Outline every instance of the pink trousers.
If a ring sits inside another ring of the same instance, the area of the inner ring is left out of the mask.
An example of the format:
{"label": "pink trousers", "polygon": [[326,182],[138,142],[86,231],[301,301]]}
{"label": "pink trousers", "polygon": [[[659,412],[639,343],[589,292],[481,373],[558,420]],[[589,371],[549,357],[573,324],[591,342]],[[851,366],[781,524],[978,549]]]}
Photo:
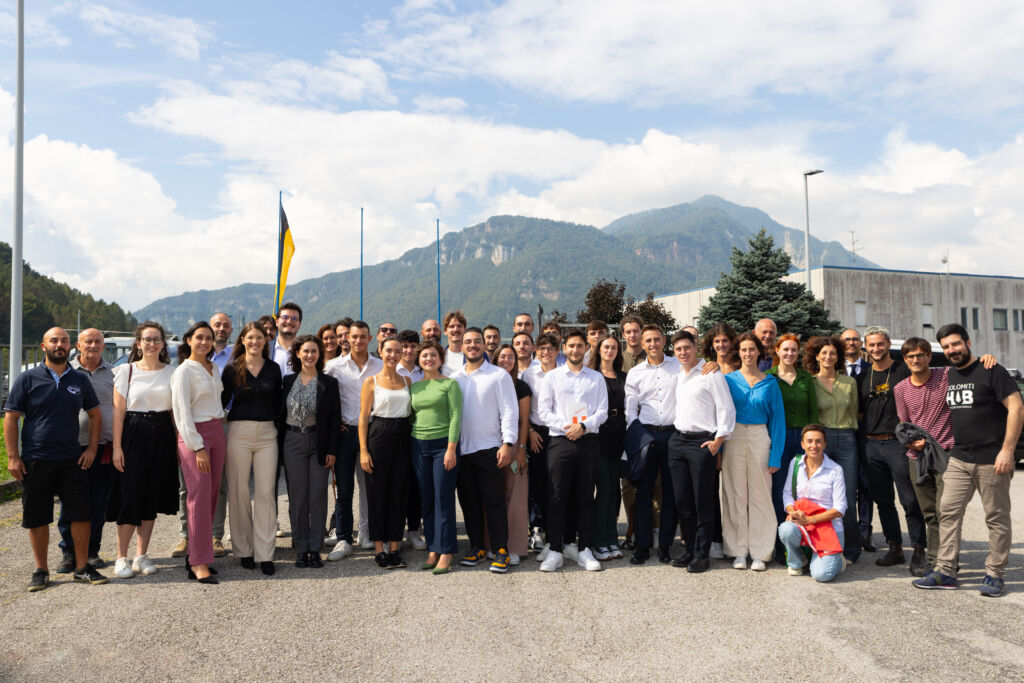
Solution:
{"label": "pink trousers", "polygon": [[226,456],[226,443],[221,419],[196,424],[211,462],[211,472],[204,474],[199,472],[195,453],[185,445],[179,435],[177,444],[179,461],[187,492],[186,507],[189,533],[188,556],[191,565],[208,565],[214,561],[212,542],[212,523]]}

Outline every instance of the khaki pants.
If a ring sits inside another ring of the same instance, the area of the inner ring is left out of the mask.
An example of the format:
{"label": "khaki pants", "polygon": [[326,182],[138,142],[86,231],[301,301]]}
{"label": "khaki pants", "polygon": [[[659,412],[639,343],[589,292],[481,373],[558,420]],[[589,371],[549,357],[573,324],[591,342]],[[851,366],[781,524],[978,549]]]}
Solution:
{"label": "khaki pants", "polygon": [[926,481],[920,485],[916,483],[916,462],[910,462],[911,478],[916,497],[926,525],[927,543],[927,555],[930,566],[935,566],[939,545],[939,518],[938,511],[943,492],[943,481],[942,474],[932,471]]}
{"label": "khaki pants", "polygon": [[[256,562],[273,561],[277,521],[276,486],[278,453],[277,432],[273,422],[233,421],[228,423],[227,457],[225,472],[228,483],[230,514],[229,518],[233,554],[239,557],[253,557]],[[249,482],[250,470],[253,476],[254,499],[250,500]]]}
{"label": "khaki pants", "polygon": [[985,562],[988,575],[1002,579],[1008,561],[1011,544],[1011,514],[1010,485],[1012,474],[996,475],[993,466],[968,463],[950,457],[948,468],[943,475],[943,486],[939,510],[939,547],[935,569],[945,575],[955,577],[957,557],[960,549],[962,525],[965,509],[977,490],[980,495],[989,532],[990,550]]}
{"label": "khaki pants", "polygon": [[747,425],[738,423],[725,446],[722,467],[723,543],[725,555],[745,558],[749,554],[752,559],[769,561],[772,556],[776,531],[775,515],[771,497],[771,476],[768,469],[771,442],[765,425]]}

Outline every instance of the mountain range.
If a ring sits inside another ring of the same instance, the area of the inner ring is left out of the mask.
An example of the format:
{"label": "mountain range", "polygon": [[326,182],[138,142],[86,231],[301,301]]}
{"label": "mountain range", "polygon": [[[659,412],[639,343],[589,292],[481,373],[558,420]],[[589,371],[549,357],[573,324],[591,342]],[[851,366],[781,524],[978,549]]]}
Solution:
{"label": "mountain range", "polygon": [[[587,291],[598,278],[617,279],[627,285],[627,295],[642,299],[649,291],[658,294],[714,285],[721,273],[729,270],[732,247],[746,249],[748,238],[763,227],[800,266],[804,263],[803,231],[784,227],[762,211],[708,195],[689,203],[627,215],[600,229],[588,225],[519,216],[493,216],[485,222],[443,235],[440,241],[442,310],[461,309],[472,324],[495,323],[507,333],[515,313],[560,310],[573,321]],[[406,251],[401,257],[364,268],[364,318],[373,325],[386,321],[417,330],[424,319],[437,316],[436,247],[433,243]],[[248,283],[217,290],[202,290],[159,299],[134,313],[139,320],[156,319],[179,334],[193,322],[223,310],[233,318],[236,326],[272,311],[273,284]],[[347,315],[356,318],[359,312],[359,269],[349,269],[289,284],[285,296],[304,308],[304,329],[314,331],[320,325]],[[851,255],[839,242],[821,242],[811,236],[813,264],[879,267],[869,260]]]}

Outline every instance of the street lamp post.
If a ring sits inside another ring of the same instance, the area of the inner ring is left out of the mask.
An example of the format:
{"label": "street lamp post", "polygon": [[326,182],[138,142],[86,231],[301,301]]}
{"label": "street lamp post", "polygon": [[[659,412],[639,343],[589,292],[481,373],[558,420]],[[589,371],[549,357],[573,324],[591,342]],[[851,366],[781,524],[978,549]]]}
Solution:
{"label": "street lamp post", "polygon": [[811,283],[811,273],[810,249],[809,212],[808,189],[808,176],[818,174],[824,171],[819,169],[817,170],[810,170],[803,172],[805,196],[805,262],[806,284],[807,290],[813,294]]}

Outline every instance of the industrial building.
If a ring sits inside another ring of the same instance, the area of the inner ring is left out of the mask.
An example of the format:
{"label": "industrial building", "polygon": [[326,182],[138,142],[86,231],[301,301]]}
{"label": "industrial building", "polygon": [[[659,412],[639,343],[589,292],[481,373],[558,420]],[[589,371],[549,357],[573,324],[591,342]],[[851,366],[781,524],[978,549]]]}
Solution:
{"label": "industrial building", "polygon": [[[823,300],[832,317],[841,321],[843,327],[856,329],[862,334],[870,325],[882,325],[889,329],[894,340],[918,335],[933,342],[938,328],[950,322],[959,322],[968,330],[975,355],[992,352],[1006,368],[1024,369],[1024,278],[967,274],[825,266],[811,269],[811,288],[816,298]],[[667,294],[656,297],[680,324],[696,324],[700,309],[716,291],[714,287]],[[786,279],[802,283],[807,279],[803,270],[787,274]]]}

